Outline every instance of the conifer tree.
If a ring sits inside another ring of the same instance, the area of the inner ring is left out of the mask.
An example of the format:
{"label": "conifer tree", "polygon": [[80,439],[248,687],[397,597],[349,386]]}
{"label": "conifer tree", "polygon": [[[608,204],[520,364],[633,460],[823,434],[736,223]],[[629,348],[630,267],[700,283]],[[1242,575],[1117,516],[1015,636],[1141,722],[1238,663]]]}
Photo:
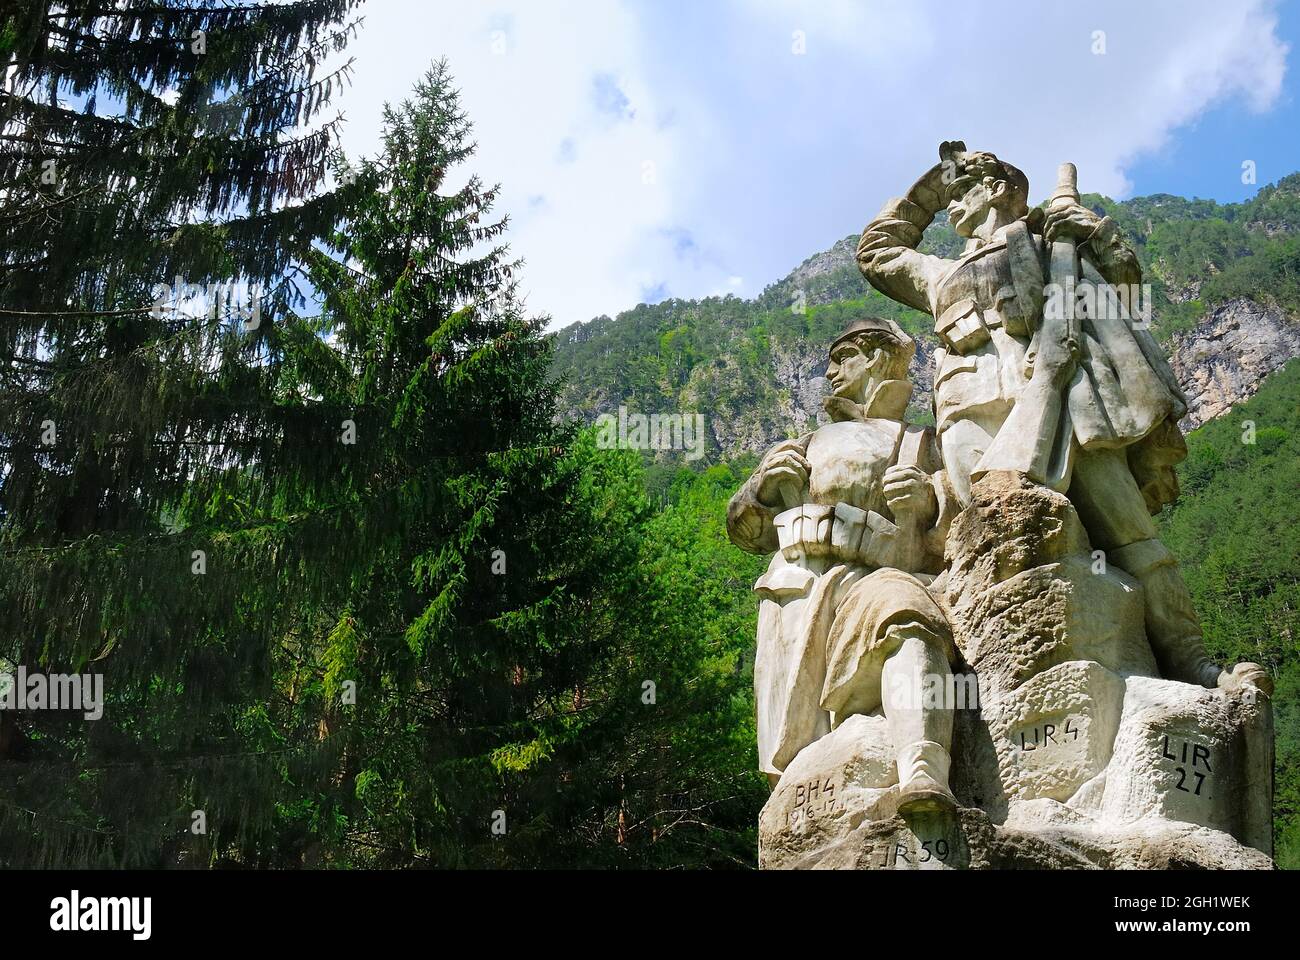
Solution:
{"label": "conifer tree", "polygon": [[333,244],[341,256],[317,255],[310,274],[325,303],[319,332],[328,349],[301,352],[286,373],[285,393],[313,398],[310,409],[332,429],[349,431],[328,447],[327,461],[260,478],[278,509],[303,517],[309,534],[286,528],[275,552],[310,566],[332,586],[313,609],[332,611],[325,643],[306,656],[320,681],[310,690],[341,759],[337,805],[312,813],[317,822],[347,823],[332,854],[354,864],[453,866],[497,862],[498,831],[528,830],[521,791],[556,792],[556,771],[538,769],[555,751],[579,736],[599,692],[587,688],[614,654],[612,592],[600,589],[606,578],[635,564],[637,544],[629,529],[642,507],[630,479],[578,449],[572,425],[558,423],[543,319],[524,316],[516,291],[517,265],[502,242],[506,221],[491,214],[498,193],[464,171],[473,150],[469,126],[444,63],[437,63],[400,107],[386,109],[381,155],[359,168],[365,192]]}
{"label": "conifer tree", "polygon": [[174,864],[209,822],[239,824],[224,839],[247,846],[260,819],[230,816],[253,793],[251,780],[280,775],[256,758],[282,745],[256,742],[255,720],[267,681],[270,608],[246,608],[235,566],[208,568],[208,556],[232,530],[192,522],[196,508],[231,472],[252,471],[281,432],[273,361],[302,292],[296,280],[313,243],[333,230],[353,188],[324,189],[336,122],[315,123],[348,74],[337,56],[354,30],[357,0],[306,0],[276,4],[182,0],[17,0],[0,12],[0,263],[0,601],[0,654],[31,671],[103,674],[107,702],[100,721],[66,711],[0,711],[0,863],[29,864]]}
{"label": "conifer tree", "polygon": [[[545,319],[524,315],[493,189],[465,174],[474,144],[445,64],[436,64],[406,103],[387,111],[380,155],[350,168],[335,158],[336,192],[306,196],[321,176],[214,205],[183,178],[159,180],[179,198],[146,229],[125,197],[104,221],[67,220],[90,234],[81,266],[66,266],[66,237],[50,293],[38,295],[44,250],[11,252],[0,306],[11,319],[1,489],[0,606],[10,662],[105,674],[104,720],[62,714],[9,716],[0,759],[0,862],[13,865],[514,866],[735,863],[751,845],[754,776],[737,732],[738,681],[697,589],[698,570],[669,590],[656,577],[674,578],[673,542],[655,538],[637,455],[596,450],[593,437],[558,419]],[[222,276],[266,282],[263,323],[251,327],[220,309],[199,323],[180,306],[140,313],[151,283],[178,271],[191,283]],[[161,113],[159,137],[207,134],[184,116]],[[84,196],[97,201],[121,185],[147,182],[125,166]],[[5,43],[31,60],[40,45],[6,24]],[[321,306],[316,316],[299,316],[295,277]],[[302,11],[342,17],[348,4],[298,3]],[[159,18],[140,37],[168,24],[181,36],[194,21]],[[290,60],[296,47],[284,37],[270,46]],[[215,86],[241,103],[233,76]],[[44,422],[55,425],[55,442],[38,443]],[[161,2],[169,14],[208,8]],[[169,75],[142,71],[134,85]],[[5,208],[22,217],[31,198]]]}
{"label": "conifer tree", "polygon": [[[650,542],[650,515],[637,454],[596,450],[594,437],[559,419],[544,317],[526,317],[515,289],[518,266],[502,241],[507,222],[491,213],[499,191],[466,174],[473,150],[469,126],[444,62],[419,82],[410,101],[387,110],[380,156],[358,165],[363,194],[332,244],[338,255],[317,254],[309,273],[324,302],[317,327],[284,354],[281,393],[302,399],[301,433],[256,480],[258,501],[274,512],[259,528],[260,547],[301,580],[277,588],[278,602],[301,601],[293,622],[307,627],[277,668],[283,707],[272,716],[286,741],[319,735],[337,764],[312,783],[300,778],[292,825],[313,862],[389,867],[524,866],[729,862],[753,844],[727,842],[721,855],[702,840],[752,822],[752,793],[736,783],[753,769],[737,743],[737,681],[728,658],[699,628],[708,615],[701,595],[655,582],[664,547]],[[663,843],[684,818],[696,845]],[[675,799],[696,788],[690,818],[680,817]]]}

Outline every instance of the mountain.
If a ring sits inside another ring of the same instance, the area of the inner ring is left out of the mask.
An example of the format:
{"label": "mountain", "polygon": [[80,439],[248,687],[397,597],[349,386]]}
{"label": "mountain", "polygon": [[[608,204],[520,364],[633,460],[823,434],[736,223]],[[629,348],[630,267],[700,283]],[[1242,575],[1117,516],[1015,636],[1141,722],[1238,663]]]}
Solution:
{"label": "mountain", "polygon": [[[824,420],[826,349],[831,339],[853,318],[867,314],[891,316],[919,340],[912,372],[917,385],[910,417],[928,423],[934,341],[929,317],[890,301],[866,284],[855,264],[856,233],[811,256],[756,298],[671,299],[569,326],[556,332],[553,371],[561,380],[563,401],[570,414],[587,423],[622,406],[635,413],[703,413],[713,461],[757,455],[779,439],[796,436]],[[1300,172],[1262,189],[1251,200],[1233,205],[1161,194],[1117,202],[1096,194],[1084,196],[1086,206],[1115,218],[1134,244],[1151,288],[1152,330],[1165,347],[1190,403],[1184,428],[1191,430],[1252,396],[1269,374],[1300,353]],[[922,249],[952,257],[963,244],[941,215],[927,231]],[[681,453],[658,451],[659,460],[675,461]]]}

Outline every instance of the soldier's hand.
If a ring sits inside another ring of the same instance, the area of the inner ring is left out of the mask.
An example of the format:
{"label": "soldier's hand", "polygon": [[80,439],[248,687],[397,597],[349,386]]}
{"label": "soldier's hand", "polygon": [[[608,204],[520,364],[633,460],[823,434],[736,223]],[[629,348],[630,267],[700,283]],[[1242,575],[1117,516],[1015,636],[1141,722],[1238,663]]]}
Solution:
{"label": "soldier's hand", "polygon": [[763,522],[761,517],[751,511],[743,511],[736,514],[731,520],[732,528],[731,533],[733,541],[739,544],[749,544],[757,542],[763,532]]}
{"label": "soldier's hand", "polygon": [[1221,671],[1217,686],[1229,692],[1235,692],[1240,690],[1253,691],[1265,699],[1271,698],[1274,688],[1272,676],[1260,665],[1250,662],[1242,662],[1237,664],[1230,670]]}
{"label": "soldier's hand", "polygon": [[951,149],[945,153],[941,147],[941,160],[920,177],[908,191],[907,198],[928,214],[932,215],[945,208],[949,202],[948,192],[951,185],[962,175],[961,160],[965,148],[960,144],[952,144],[944,143],[944,147],[955,148],[960,146],[961,150]]}
{"label": "soldier's hand", "polygon": [[887,468],[883,476],[883,490],[887,504],[896,517],[927,518],[937,509],[937,501],[928,475],[917,467],[896,465]]}
{"label": "soldier's hand", "polygon": [[1088,239],[1101,221],[1100,216],[1076,202],[1049,209],[1044,220],[1043,232],[1044,238],[1049,242],[1060,240],[1071,240],[1082,242]]}
{"label": "soldier's hand", "polygon": [[965,174],[962,165],[966,151],[963,141],[946,141],[940,145],[940,161],[918,179],[908,191],[907,197],[924,211],[932,215],[948,206],[950,187]]}
{"label": "soldier's hand", "polygon": [[810,468],[797,441],[786,441],[772,448],[763,462],[757,498],[766,505],[776,507],[786,506],[781,491],[782,486],[795,486],[801,491],[807,487]]}

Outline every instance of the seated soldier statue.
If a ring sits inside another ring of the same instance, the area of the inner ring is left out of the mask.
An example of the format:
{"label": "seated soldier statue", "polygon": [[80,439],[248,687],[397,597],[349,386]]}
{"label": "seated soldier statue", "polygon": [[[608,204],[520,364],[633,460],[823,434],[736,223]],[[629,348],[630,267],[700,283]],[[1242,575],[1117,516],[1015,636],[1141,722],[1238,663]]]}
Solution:
{"label": "seated soldier statue", "polygon": [[922,686],[948,683],[956,657],[949,624],[925,585],[943,566],[944,539],[954,504],[943,503],[951,486],[932,475],[939,462],[931,429],[908,425],[903,418],[913,388],[906,375],[916,348],[912,339],[891,319],[869,318],[856,321],[831,345],[827,375],[833,392],[824,402],[832,421],[811,433],[774,446],[728,506],[728,530],[733,543],[748,552],[773,555],[770,566],[753,588],[761,596],[755,676],[759,761],[773,785],[798,752],[854,714],[884,715],[897,760],[900,811],[949,809],[956,805],[948,782],[953,721],[952,705],[922,694]]}

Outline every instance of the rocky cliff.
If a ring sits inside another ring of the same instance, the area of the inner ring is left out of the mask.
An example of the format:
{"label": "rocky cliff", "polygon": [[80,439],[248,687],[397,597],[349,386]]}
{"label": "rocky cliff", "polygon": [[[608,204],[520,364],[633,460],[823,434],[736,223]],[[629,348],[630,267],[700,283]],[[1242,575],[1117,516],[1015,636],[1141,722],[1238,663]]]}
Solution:
{"label": "rocky cliff", "polygon": [[[1252,397],[1267,376],[1300,354],[1300,315],[1290,314],[1274,304],[1261,304],[1249,298],[1236,298],[1211,310],[1190,330],[1174,335],[1166,344],[1170,361],[1188,400],[1189,410],[1181,425],[1185,432],[1224,414],[1234,406]],[[825,344],[800,341],[773,350],[771,373],[786,399],[775,422],[793,424],[799,434],[826,420],[820,401],[830,390],[824,376],[827,364]],[[916,386],[910,416],[915,420],[926,420],[933,379],[933,354],[938,341],[921,335],[910,373]],[[777,429],[766,443],[755,446],[737,442],[724,425],[715,425],[715,437],[724,459],[745,451],[758,452],[785,435]]]}
{"label": "rocky cliff", "polygon": [[1175,335],[1170,346],[1171,363],[1189,403],[1189,412],[1182,424],[1184,430],[1190,430],[1229,411],[1233,406],[1253,396],[1267,376],[1300,354],[1300,318],[1287,314],[1276,305],[1262,305],[1250,299],[1240,297],[1212,309],[1191,331]]}

